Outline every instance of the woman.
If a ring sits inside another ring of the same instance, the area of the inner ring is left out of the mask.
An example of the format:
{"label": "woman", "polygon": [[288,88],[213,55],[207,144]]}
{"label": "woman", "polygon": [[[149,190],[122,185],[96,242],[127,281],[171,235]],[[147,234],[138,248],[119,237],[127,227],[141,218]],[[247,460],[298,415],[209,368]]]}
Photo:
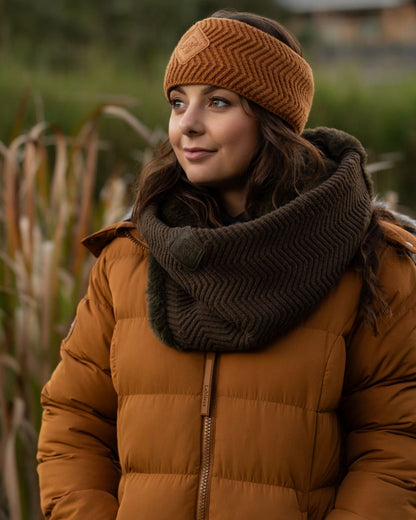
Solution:
{"label": "woman", "polygon": [[168,140],[143,173],[131,221],[111,226],[84,241],[98,259],[91,275],[88,294],[78,307],[77,319],[62,347],[62,360],[42,392],[44,414],[38,452],[42,506],[46,518],[143,519],[255,520],[259,519],[408,520],[416,518],[416,364],[414,235],[396,223],[397,218],[372,206],[371,182],[364,170],[365,153],[358,140],[342,132],[323,128],[304,131],[313,97],[313,76],[294,37],[276,22],[252,14],[221,11],[193,26],[181,39],[167,66],[164,88],[172,108]]}

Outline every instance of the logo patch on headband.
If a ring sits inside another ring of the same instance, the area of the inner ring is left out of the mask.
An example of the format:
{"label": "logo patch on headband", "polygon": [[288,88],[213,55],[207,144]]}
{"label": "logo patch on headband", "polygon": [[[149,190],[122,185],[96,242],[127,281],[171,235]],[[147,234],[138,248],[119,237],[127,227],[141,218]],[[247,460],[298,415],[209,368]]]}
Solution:
{"label": "logo patch on headband", "polygon": [[176,49],[176,56],[180,64],[185,64],[192,58],[209,46],[209,40],[202,30],[198,27],[193,27],[187,32],[179,43]]}

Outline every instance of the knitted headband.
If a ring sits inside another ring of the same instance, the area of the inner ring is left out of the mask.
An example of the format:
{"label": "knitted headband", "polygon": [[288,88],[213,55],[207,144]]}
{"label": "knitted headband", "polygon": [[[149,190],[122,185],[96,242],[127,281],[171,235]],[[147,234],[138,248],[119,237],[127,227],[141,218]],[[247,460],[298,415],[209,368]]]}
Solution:
{"label": "knitted headband", "polygon": [[311,69],[305,60],[289,47],[271,35],[240,21],[222,18],[207,18],[196,23],[182,36],[171,57],[165,73],[164,88],[167,98],[172,87],[180,85],[193,84],[209,84],[230,90],[254,102],[280,117],[292,126],[297,133],[301,133],[305,126],[312,103],[314,88],[313,77]]}

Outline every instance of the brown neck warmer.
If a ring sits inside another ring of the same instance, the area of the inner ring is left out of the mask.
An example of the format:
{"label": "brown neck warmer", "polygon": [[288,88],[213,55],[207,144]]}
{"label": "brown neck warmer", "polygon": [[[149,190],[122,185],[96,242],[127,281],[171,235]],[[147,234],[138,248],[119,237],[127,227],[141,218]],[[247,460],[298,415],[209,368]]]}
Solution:
{"label": "brown neck warmer", "polygon": [[[271,340],[289,331],[305,318],[328,293],[341,276],[357,252],[371,216],[371,201],[368,182],[363,171],[364,151],[355,139],[340,132],[332,133],[324,129],[304,134],[317,144],[329,137],[334,141],[339,164],[335,172],[317,187],[297,197],[280,208],[251,221],[213,229],[190,227],[175,227],[174,216],[171,222],[163,222],[158,216],[158,208],[153,206],[146,209],[141,220],[141,229],[148,242],[151,255],[150,259],[148,297],[150,320],[152,327],[164,343],[180,350],[223,351],[245,351],[261,347]],[[336,142],[342,138],[342,145]]]}

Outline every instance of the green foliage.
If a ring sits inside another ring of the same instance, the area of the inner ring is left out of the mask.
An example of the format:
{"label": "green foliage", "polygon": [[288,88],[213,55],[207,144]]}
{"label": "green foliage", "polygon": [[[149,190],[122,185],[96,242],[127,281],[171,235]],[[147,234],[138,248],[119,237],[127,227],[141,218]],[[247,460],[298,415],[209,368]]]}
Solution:
{"label": "green foliage", "polygon": [[[99,47],[113,54],[115,49],[119,59],[137,59],[145,66],[151,66],[151,59],[158,53],[167,54],[179,37],[192,23],[224,7],[224,3],[217,0],[182,0],[175,2],[167,0],[91,0],[84,2],[69,0],[39,0],[35,2],[28,0],[15,0],[11,2],[4,2],[2,9],[2,29],[0,44],[7,52],[24,56],[26,62],[31,64],[38,63],[65,69],[82,66],[89,47]],[[274,16],[277,12],[276,2],[272,0],[229,0],[226,5],[240,10],[254,10],[262,14]]]}
{"label": "green foliage", "polygon": [[416,210],[416,185],[414,172],[416,165],[415,145],[416,139],[416,74],[394,75],[392,80],[387,76],[377,79],[372,79],[363,75],[362,71],[352,68],[338,66],[330,70],[326,69],[316,73],[316,93],[309,123],[310,126],[324,125],[340,128],[356,136],[363,144],[368,152],[370,162],[393,159],[391,167],[382,169],[374,177],[376,188],[381,193],[391,190],[398,192],[400,201],[413,214]]}

